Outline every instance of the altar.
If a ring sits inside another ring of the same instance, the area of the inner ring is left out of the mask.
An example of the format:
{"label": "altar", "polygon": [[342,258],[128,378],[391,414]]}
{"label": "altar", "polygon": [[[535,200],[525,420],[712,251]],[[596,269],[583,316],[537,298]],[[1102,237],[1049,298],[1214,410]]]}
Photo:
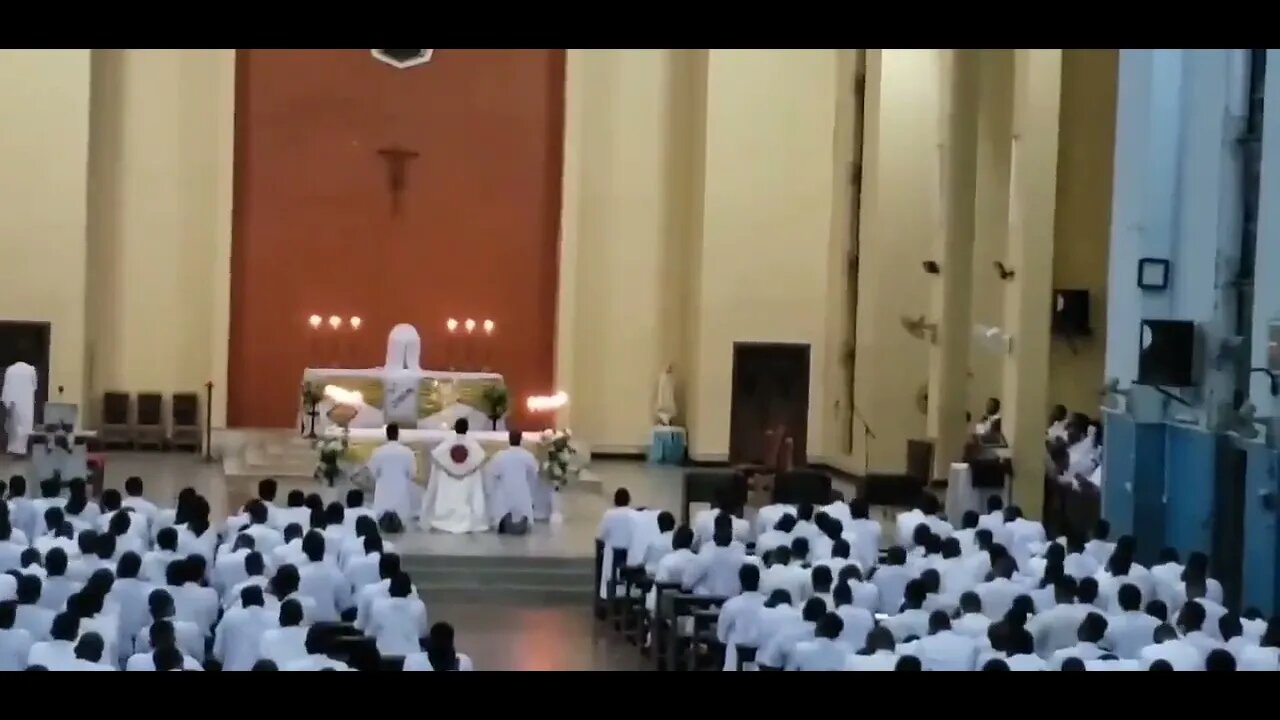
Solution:
{"label": "altar", "polygon": [[[300,398],[300,426],[304,435],[311,431],[310,402],[315,401],[315,432],[322,435],[331,424],[328,415],[335,405],[334,399],[324,396],[325,387],[335,386],[349,393],[358,393],[363,397],[356,414],[349,424],[354,434],[357,430],[374,430],[382,440],[382,428],[393,421],[404,429],[443,430],[450,428],[457,419],[466,418],[474,430],[498,431],[505,439],[505,383],[502,375],[491,372],[465,372],[422,369],[419,364],[420,343],[417,331],[410,325],[398,325],[392,331],[388,340],[387,360],[383,366],[363,369],[304,368],[302,379],[303,394]],[[493,407],[500,398],[500,407]]]}

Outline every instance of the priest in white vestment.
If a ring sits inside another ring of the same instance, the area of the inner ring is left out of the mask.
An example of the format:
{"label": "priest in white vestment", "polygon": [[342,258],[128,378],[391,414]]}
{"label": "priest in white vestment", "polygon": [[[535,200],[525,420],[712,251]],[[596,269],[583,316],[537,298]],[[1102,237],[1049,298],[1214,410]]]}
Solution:
{"label": "priest in white vestment", "polygon": [[5,407],[6,412],[7,452],[16,455],[27,455],[28,439],[33,429],[35,396],[37,387],[37,373],[33,366],[23,361],[17,361],[4,370],[3,387],[0,391],[0,401]]}
{"label": "priest in white vestment", "polygon": [[408,524],[413,516],[413,484],[417,471],[415,456],[411,448],[399,442],[399,426],[393,422],[386,426],[387,442],[373,451],[367,466],[375,481],[373,506],[374,516],[380,520],[388,512],[396,514],[399,518],[402,527]]}
{"label": "priest in white vestment", "polygon": [[451,533],[483,532],[489,529],[481,470],[485,462],[484,448],[467,434],[470,425],[464,417],[455,422],[453,435],[436,446],[430,453],[431,469],[428,486],[422,500],[419,521],[424,530],[433,529]]}
{"label": "priest in white vestment", "polygon": [[538,481],[539,469],[538,461],[531,452],[521,446],[523,433],[513,429],[509,434],[509,447],[496,453],[486,466],[491,483],[487,500],[492,524],[502,533],[524,534],[534,519],[532,489]]}

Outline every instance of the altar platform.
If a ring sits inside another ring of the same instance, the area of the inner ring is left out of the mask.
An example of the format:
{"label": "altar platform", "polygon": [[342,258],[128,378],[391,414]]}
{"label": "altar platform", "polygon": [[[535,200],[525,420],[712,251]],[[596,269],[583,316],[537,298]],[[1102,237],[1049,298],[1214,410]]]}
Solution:
{"label": "altar platform", "polygon": [[[221,465],[225,481],[228,507],[236,507],[255,495],[258,481],[268,476],[277,480],[281,497],[294,488],[314,493],[322,484],[313,477],[319,460],[314,441],[298,435],[296,429],[224,429],[213,432],[213,450]],[[419,455],[419,483],[425,486],[428,464],[424,454],[450,435],[450,431],[439,429],[402,429],[400,439]],[[365,462],[374,450],[386,441],[382,427],[350,430],[348,454],[344,462],[356,467]],[[509,446],[508,432],[475,430],[470,433],[490,454]],[[600,478],[589,468],[566,488],[598,496],[601,492]],[[529,432],[523,434],[525,446],[536,453],[540,442],[540,433]],[[589,458],[590,448],[581,445],[580,451]]]}

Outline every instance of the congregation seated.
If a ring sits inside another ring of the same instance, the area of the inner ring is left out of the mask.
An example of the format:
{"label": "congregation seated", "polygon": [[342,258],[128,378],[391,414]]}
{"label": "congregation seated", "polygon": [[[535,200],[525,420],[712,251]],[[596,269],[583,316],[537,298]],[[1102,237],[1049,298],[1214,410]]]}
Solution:
{"label": "congregation seated", "polygon": [[[627,490],[619,489],[597,532],[604,560],[614,555],[627,565],[601,575],[606,611],[621,607],[624,620],[615,623],[662,663],[684,662],[687,667],[772,670],[1081,671],[1169,670],[1182,671],[1280,671],[1280,617],[1266,622],[1256,609],[1238,615],[1222,606],[1221,585],[1209,577],[1208,556],[1196,551],[1181,565],[1177,551],[1166,548],[1150,569],[1136,562],[1137,541],[1127,534],[1111,542],[1107,521],[1097,520],[1088,539],[1074,533],[1050,539],[1043,525],[993,497],[986,514],[966,513],[959,530],[947,523],[932,495],[898,516],[893,526],[899,543],[864,564],[849,555],[872,535],[828,506],[770,506],[765,522],[746,523],[756,537],[740,538],[732,509],[719,505],[694,519],[710,529],[711,542],[698,549],[696,529],[631,509]],[[614,549],[648,535],[655,538],[639,555]],[[849,519],[866,517],[865,503],[848,501]]]}
{"label": "congregation seated", "polygon": [[128,477],[124,492],[106,489],[100,503],[89,502],[82,480],[40,484],[40,499],[27,499],[25,478],[14,476],[6,485],[0,508],[0,670],[92,671],[253,670],[364,670],[363,642],[406,670],[472,670],[471,659],[454,648],[452,627],[445,623],[428,626],[426,607],[390,543],[383,540],[360,491],[348,492],[345,503],[323,504],[317,494],[290,493],[288,507],[275,506],[276,482],[264,479],[257,495],[223,523],[213,523],[208,501],[189,487],[180,491],[175,508],[162,508],[145,498],[142,478]]}

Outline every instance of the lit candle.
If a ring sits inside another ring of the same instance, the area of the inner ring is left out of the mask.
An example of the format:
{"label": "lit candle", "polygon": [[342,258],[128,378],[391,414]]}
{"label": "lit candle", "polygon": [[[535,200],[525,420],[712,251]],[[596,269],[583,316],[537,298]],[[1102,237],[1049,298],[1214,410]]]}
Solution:
{"label": "lit candle", "polygon": [[[455,366],[457,351],[455,343],[451,341],[445,344],[446,351],[446,355],[449,365],[449,370],[454,370]],[[453,339],[456,335],[459,323],[455,318],[450,317],[446,321],[445,325],[449,338]]]}
{"label": "lit candle", "polygon": [[[493,353],[492,343],[485,343],[481,350],[481,370],[487,372],[491,370]],[[491,319],[485,319],[482,323],[482,327],[486,338],[492,339],[497,324]]]}
{"label": "lit candle", "polygon": [[471,318],[467,318],[463,324],[466,335],[463,341],[463,359],[462,363],[464,371],[472,370],[476,360],[475,355],[475,347],[473,337],[474,331],[477,325],[475,320]]}
{"label": "lit candle", "polygon": [[307,352],[308,356],[306,362],[309,367],[313,363],[319,362],[317,358],[319,347],[320,338],[316,333],[322,325],[323,319],[319,314],[312,314],[308,319],[308,324],[313,332],[308,334],[307,346]]}
{"label": "lit candle", "polygon": [[329,367],[339,367],[341,364],[341,336],[336,334],[343,324],[342,317],[335,315],[331,315],[328,319],[328,324],[335,333],[331,341],[330,353],[332,357],[332,361]]}
{"label": "lit candle", "polygon": [[362,319],[358,316],[354,316],[350,318],[349,323],[352,329],[358,331],[362,324]]}

